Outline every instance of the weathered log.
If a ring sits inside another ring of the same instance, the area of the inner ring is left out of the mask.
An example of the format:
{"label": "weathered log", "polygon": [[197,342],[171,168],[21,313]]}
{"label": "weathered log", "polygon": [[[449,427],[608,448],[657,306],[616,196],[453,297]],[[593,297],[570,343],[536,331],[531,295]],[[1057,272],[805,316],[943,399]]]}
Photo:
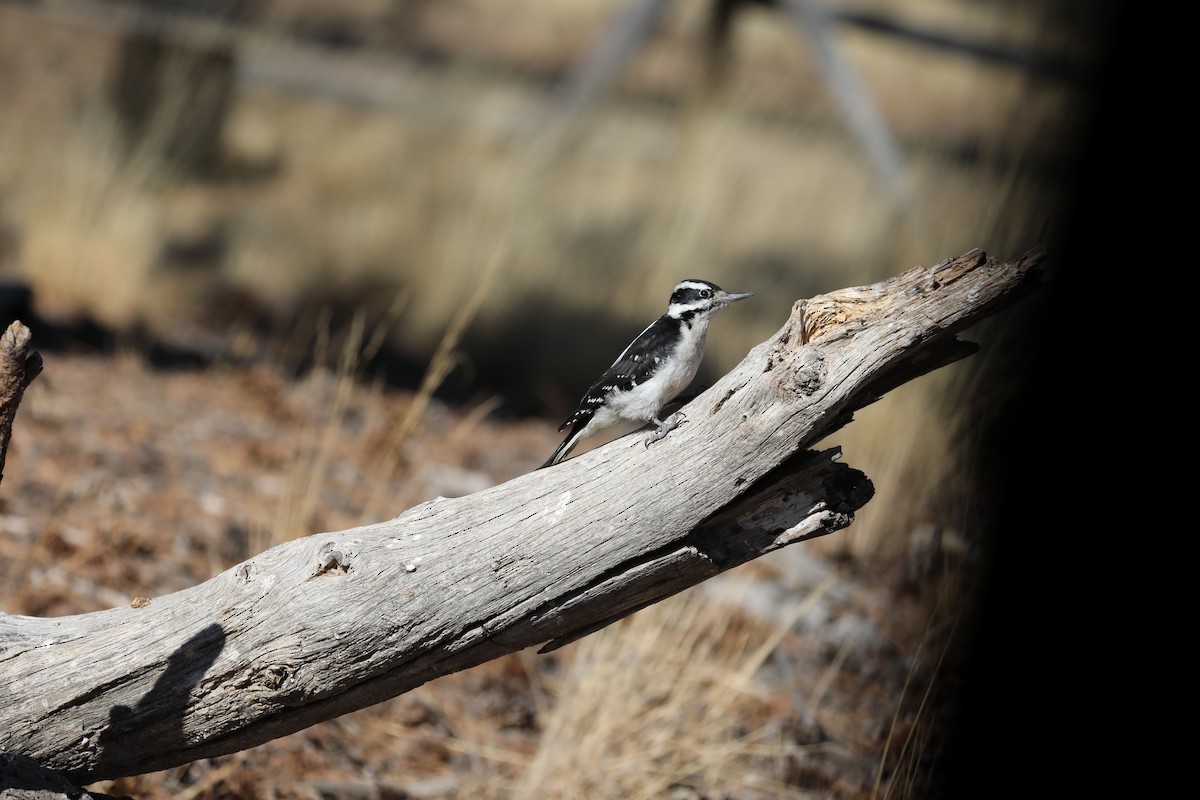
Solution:
{"label": "weathered log", "polygon": [[929,268],[919,267],[883,282],[797,302],[784,327],[686,408],[687,423],[648,448],[634,435],[467,497],[427,502],[390,521],[286,542],[189,589],[124,608],[59,618],[0,616],[0,750],[26,755],[80,783],[154,770],[243,749],[402,693],[435,678],[542,642],[552,649],[772,549],[845,527],[872,493],[864,475],[836,461],[837,453],[805,450],[851,419],[853,412],[903,382],[974,351],[954,334],[1032,289],[1045,255],[1040,247],[1007,264],[976,250]]}

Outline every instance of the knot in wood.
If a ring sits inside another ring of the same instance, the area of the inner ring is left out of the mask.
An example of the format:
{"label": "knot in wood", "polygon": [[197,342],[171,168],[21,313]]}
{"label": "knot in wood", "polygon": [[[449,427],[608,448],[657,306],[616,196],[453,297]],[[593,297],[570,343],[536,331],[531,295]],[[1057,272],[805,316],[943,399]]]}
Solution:
{"label": "knot in wood", "polygon": [[252,561],[248,561],[237,567],[235,574],[238,579],[245,583],[251,583],[258,575],[259,570],[256,564]]}
{"label": "knot in wood", "polygon": [[286,666],[278,664],[274,664],[266,667],[260,671],[256,678],[259,683],[265,687],[272,690],[277,690],[283,686],[291,676],[291,672]]}
{"label": "knot in wood", "polygon": [[808,351],[798,361],[794,370],[794,380],[797,391],[806,396],[814,394],[823,385],[827,370],[826,363],[824,357],[814,351]]}
{"label": "knot in wood", "polygon": [[824,357],[818,351],[808,348],[802,348],[793,353],[787,361],[781,364],[784,368],[776,370],[775,380],[781,392],[797,394],[807,397],[816,393],[824,383],[827,372],[827,368]]}
{"label": "knot in wood", "polygon": [[354,554],[348,549],[334,542],[325,542],[318,551],[316,559],[317,565],[312,577],[333,574],[346,574],[350,568],[350,564]]}

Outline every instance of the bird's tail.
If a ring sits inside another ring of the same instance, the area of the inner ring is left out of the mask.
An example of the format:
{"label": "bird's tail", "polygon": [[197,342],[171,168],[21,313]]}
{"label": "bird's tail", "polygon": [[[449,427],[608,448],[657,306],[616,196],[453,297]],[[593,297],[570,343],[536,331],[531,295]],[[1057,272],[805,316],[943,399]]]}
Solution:
{"label": "bird's tail", "polygon": [[538,468],[541,469],[557,464],[567,457],[579,440],[583,432],[584,425],[576,425],[573,427],[571,431],[546,462]]}

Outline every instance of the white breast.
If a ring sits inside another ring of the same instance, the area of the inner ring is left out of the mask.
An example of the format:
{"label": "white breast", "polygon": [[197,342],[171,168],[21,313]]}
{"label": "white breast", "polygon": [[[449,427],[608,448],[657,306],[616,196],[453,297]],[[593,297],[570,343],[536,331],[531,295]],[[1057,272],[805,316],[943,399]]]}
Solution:
{"label": "white breast", "polygon": [[[690,328],[685,329],[673,355],[648,379],[623,395],[610,398],[603,408],[597,411],[597,424],[605,425],[620,419],[643,421],[655,420],[660,409],[680,394],[694,379],[703,356],[709,319],[702,318],[695,321]],[[600,420],[601,415],[608,419]]]}

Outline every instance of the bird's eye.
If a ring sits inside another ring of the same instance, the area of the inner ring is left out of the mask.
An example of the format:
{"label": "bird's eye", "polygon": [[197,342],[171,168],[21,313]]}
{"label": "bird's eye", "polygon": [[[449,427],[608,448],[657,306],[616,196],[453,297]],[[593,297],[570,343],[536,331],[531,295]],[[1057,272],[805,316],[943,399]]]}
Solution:
{"label": "bird's eye", "polygon": [[702,290],[700,294],[702,298],[710,298],[712,295],[712,291],[707,289]]}

